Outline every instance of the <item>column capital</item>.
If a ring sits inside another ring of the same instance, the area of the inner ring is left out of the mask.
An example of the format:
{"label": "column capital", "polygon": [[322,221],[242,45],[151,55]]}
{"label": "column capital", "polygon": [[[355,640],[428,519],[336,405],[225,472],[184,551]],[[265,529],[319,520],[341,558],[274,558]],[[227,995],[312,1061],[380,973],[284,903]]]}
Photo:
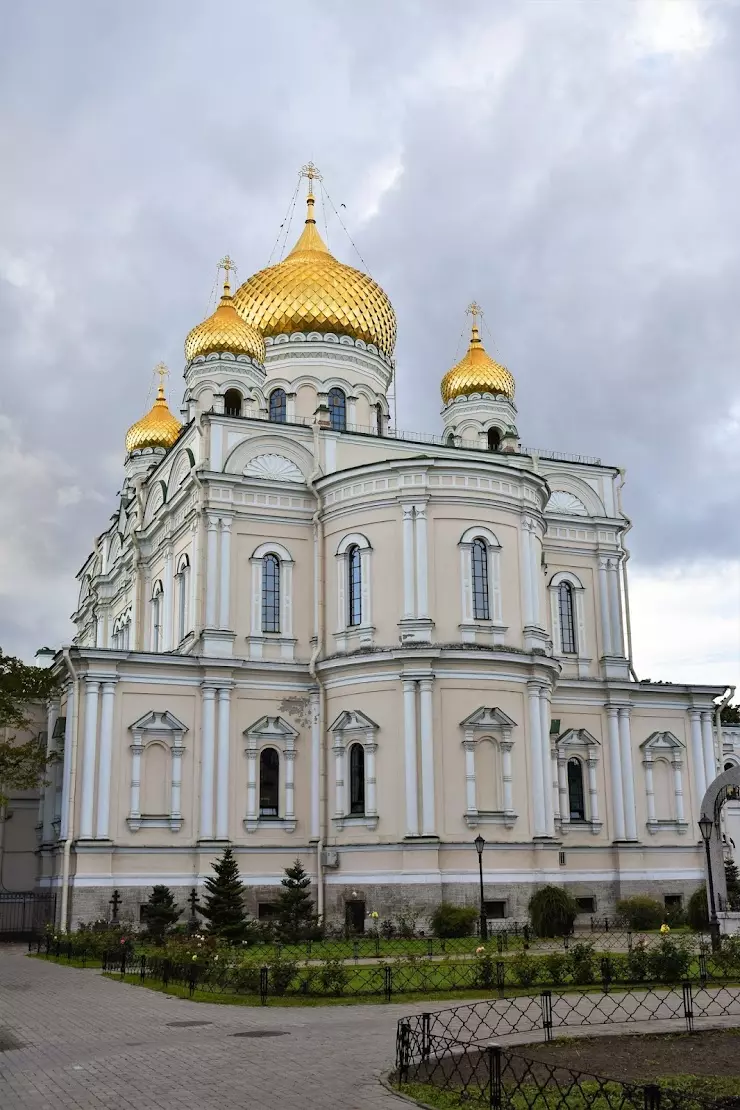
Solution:
{"label": "column capital", "polygon": [[419,683],[421,691],[429,691],[432,689],[435,679],[433,675],[419,678]]}
{"label": "column capital", "polygon": [[219,520],[218,515],[208,513],[207,520],[207,528],[209,532],[213,532],[217,531]]}
{"label": "column capital", "polygon": [[233,516],[220,516],[221,527],[223,531],[230,531],[233,521]]}
{"label": "column capital", "polygon": [[700,718],[701,710],[695,707],[690,707],[687,711],[690,719],[695,720],[699,720]]}
{"label": "column capital", "polygon": [[118,681],[118,677],[102,680],[102,690],[103,694],[109,694],[114,692],[116,685]]}
{"label": "column capital", "polygon": [[414,507],[414,503],[402,503],[401,507],[404,520],[413,519]]}

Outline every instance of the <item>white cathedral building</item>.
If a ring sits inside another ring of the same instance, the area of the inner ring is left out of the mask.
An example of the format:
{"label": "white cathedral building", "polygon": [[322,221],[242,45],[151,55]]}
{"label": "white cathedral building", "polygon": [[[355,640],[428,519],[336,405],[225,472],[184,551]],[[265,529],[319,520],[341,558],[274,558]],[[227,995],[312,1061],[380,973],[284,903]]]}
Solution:
{"label": "white cathedral building", "polygon": [[57,890],[60,919],[69,926],[105,914],[114,887],[134,916],[156,882],[173,887],[182,903],[227,843],[234,847],[252,914],[268,914],[286,865],[299,857],[312,877],[317,910],[329,921],[361,922],[373,909],[385,918],[412,904],[424,918],[441,899],[478,904],[478,862],[473,838],[483,835],[485,895],[489,916],[521,917],[537,884],[566,884],[585,913],[608,914],[619,897],[645,891],[677,902],[703,881],[703,851],[696,824],[702,795],[718,769],[720,687],[639,682],[632,668],[621,469],[599,460],[524,450],[518,438],[514,378],[483,349],[475,306],[469,351],[442,379],[444,436],[402,433],[390,426],[388,392],[394,377],[395,316],[387,295],[369,276],[334,259],[316,229],[311,168],[306,225],[290,255],[230,291],[230,264],[217,310],[186,337],[182,422],[169,411],[162,383],[152,410],[128,431],[121,499],[81,570],[75,641],[54,660],[64,684],[48,720],[49,746],[58,754],[42,802],[40,886]]}

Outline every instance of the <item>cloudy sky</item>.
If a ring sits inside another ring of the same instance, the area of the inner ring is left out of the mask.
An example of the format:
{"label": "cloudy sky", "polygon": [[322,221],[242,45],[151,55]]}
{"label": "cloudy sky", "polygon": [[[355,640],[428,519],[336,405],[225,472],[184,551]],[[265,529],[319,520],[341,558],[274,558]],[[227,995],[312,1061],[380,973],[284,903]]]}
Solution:
{"label": "cloudy sky", "polygon": [[[180,395],[184,334],[207,313],[218,257],[229,251],[243,278],[267,263],[303,162],[314,159],[366,265],[391,296],[398,315],[398,423],[409,429],[439,430],[439,379],[456,359],[466,305],[474,296],[486,309],[487,343],[516,375],[520,433],[525,444],[592,455],[628,469],[624,504],[635,525],[629,537],[636,667],[643,678],[740,683],[740,149],[740,5],[689,0],[459,0],[240,2],[41,0],[5,6],[0,44],[0,333],[3,343],[0,400],[0,645],[23,656],[70,638],[78,567],[111,513],[121,481],[125,430],[146,409],[154,364],[163,358],[173,370],[169,388]],[[340,258],[359,264],[340,226],[329,219],[329,242]]]}

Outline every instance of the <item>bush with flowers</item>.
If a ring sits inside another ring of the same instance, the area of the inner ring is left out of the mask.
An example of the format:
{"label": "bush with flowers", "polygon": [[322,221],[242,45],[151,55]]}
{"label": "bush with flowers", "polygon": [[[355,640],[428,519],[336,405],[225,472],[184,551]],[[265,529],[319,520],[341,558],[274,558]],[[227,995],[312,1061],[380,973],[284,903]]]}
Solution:
{"label": "bush with flowers", "polygon": [[649,951],[647,960],[648,972],[648,977],[655,981],[671,983],[676,983],[686,978],[693,959],[693,951],[691,946],[685,938],[671,936],[669,926],[664,926],[665,932],[661,929],[661,935],[658,945]]}

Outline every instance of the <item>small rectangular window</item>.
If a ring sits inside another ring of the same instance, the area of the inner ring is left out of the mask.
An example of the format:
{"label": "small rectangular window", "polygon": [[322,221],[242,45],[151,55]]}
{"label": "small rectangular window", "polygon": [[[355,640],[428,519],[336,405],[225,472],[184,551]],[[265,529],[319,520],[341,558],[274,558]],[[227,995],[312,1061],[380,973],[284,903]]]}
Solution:
{"label": "small rectangular window", "polygon": [[664,904],[666,909],[679,910],[683,907],[683,896],[680,894],[668,894],[664,896]]}
{"label": "small rectangular window", "polygon": [[559,866],[562,867],[566,865],[566,853],[562,849],[559,853]]}
{"label": "small rectangular window", "polygon": [[271,902],[260,902],[258,905],[258,920],[268,920],[275,917],[278,911],[277,903]]}
{"label": "small rectangular window", "polygon": [[578,908],[578,912],[582,914],[592,914],[596,912],[596,899],[592,896],[586,896],[582,897],[576,897],[576,903]]}
{"label": "small rectangular window", "polygon": [[485,913],[488,919],[500,920],[506,918],[506,904],[505,900],[494,900],[484,902]]}

